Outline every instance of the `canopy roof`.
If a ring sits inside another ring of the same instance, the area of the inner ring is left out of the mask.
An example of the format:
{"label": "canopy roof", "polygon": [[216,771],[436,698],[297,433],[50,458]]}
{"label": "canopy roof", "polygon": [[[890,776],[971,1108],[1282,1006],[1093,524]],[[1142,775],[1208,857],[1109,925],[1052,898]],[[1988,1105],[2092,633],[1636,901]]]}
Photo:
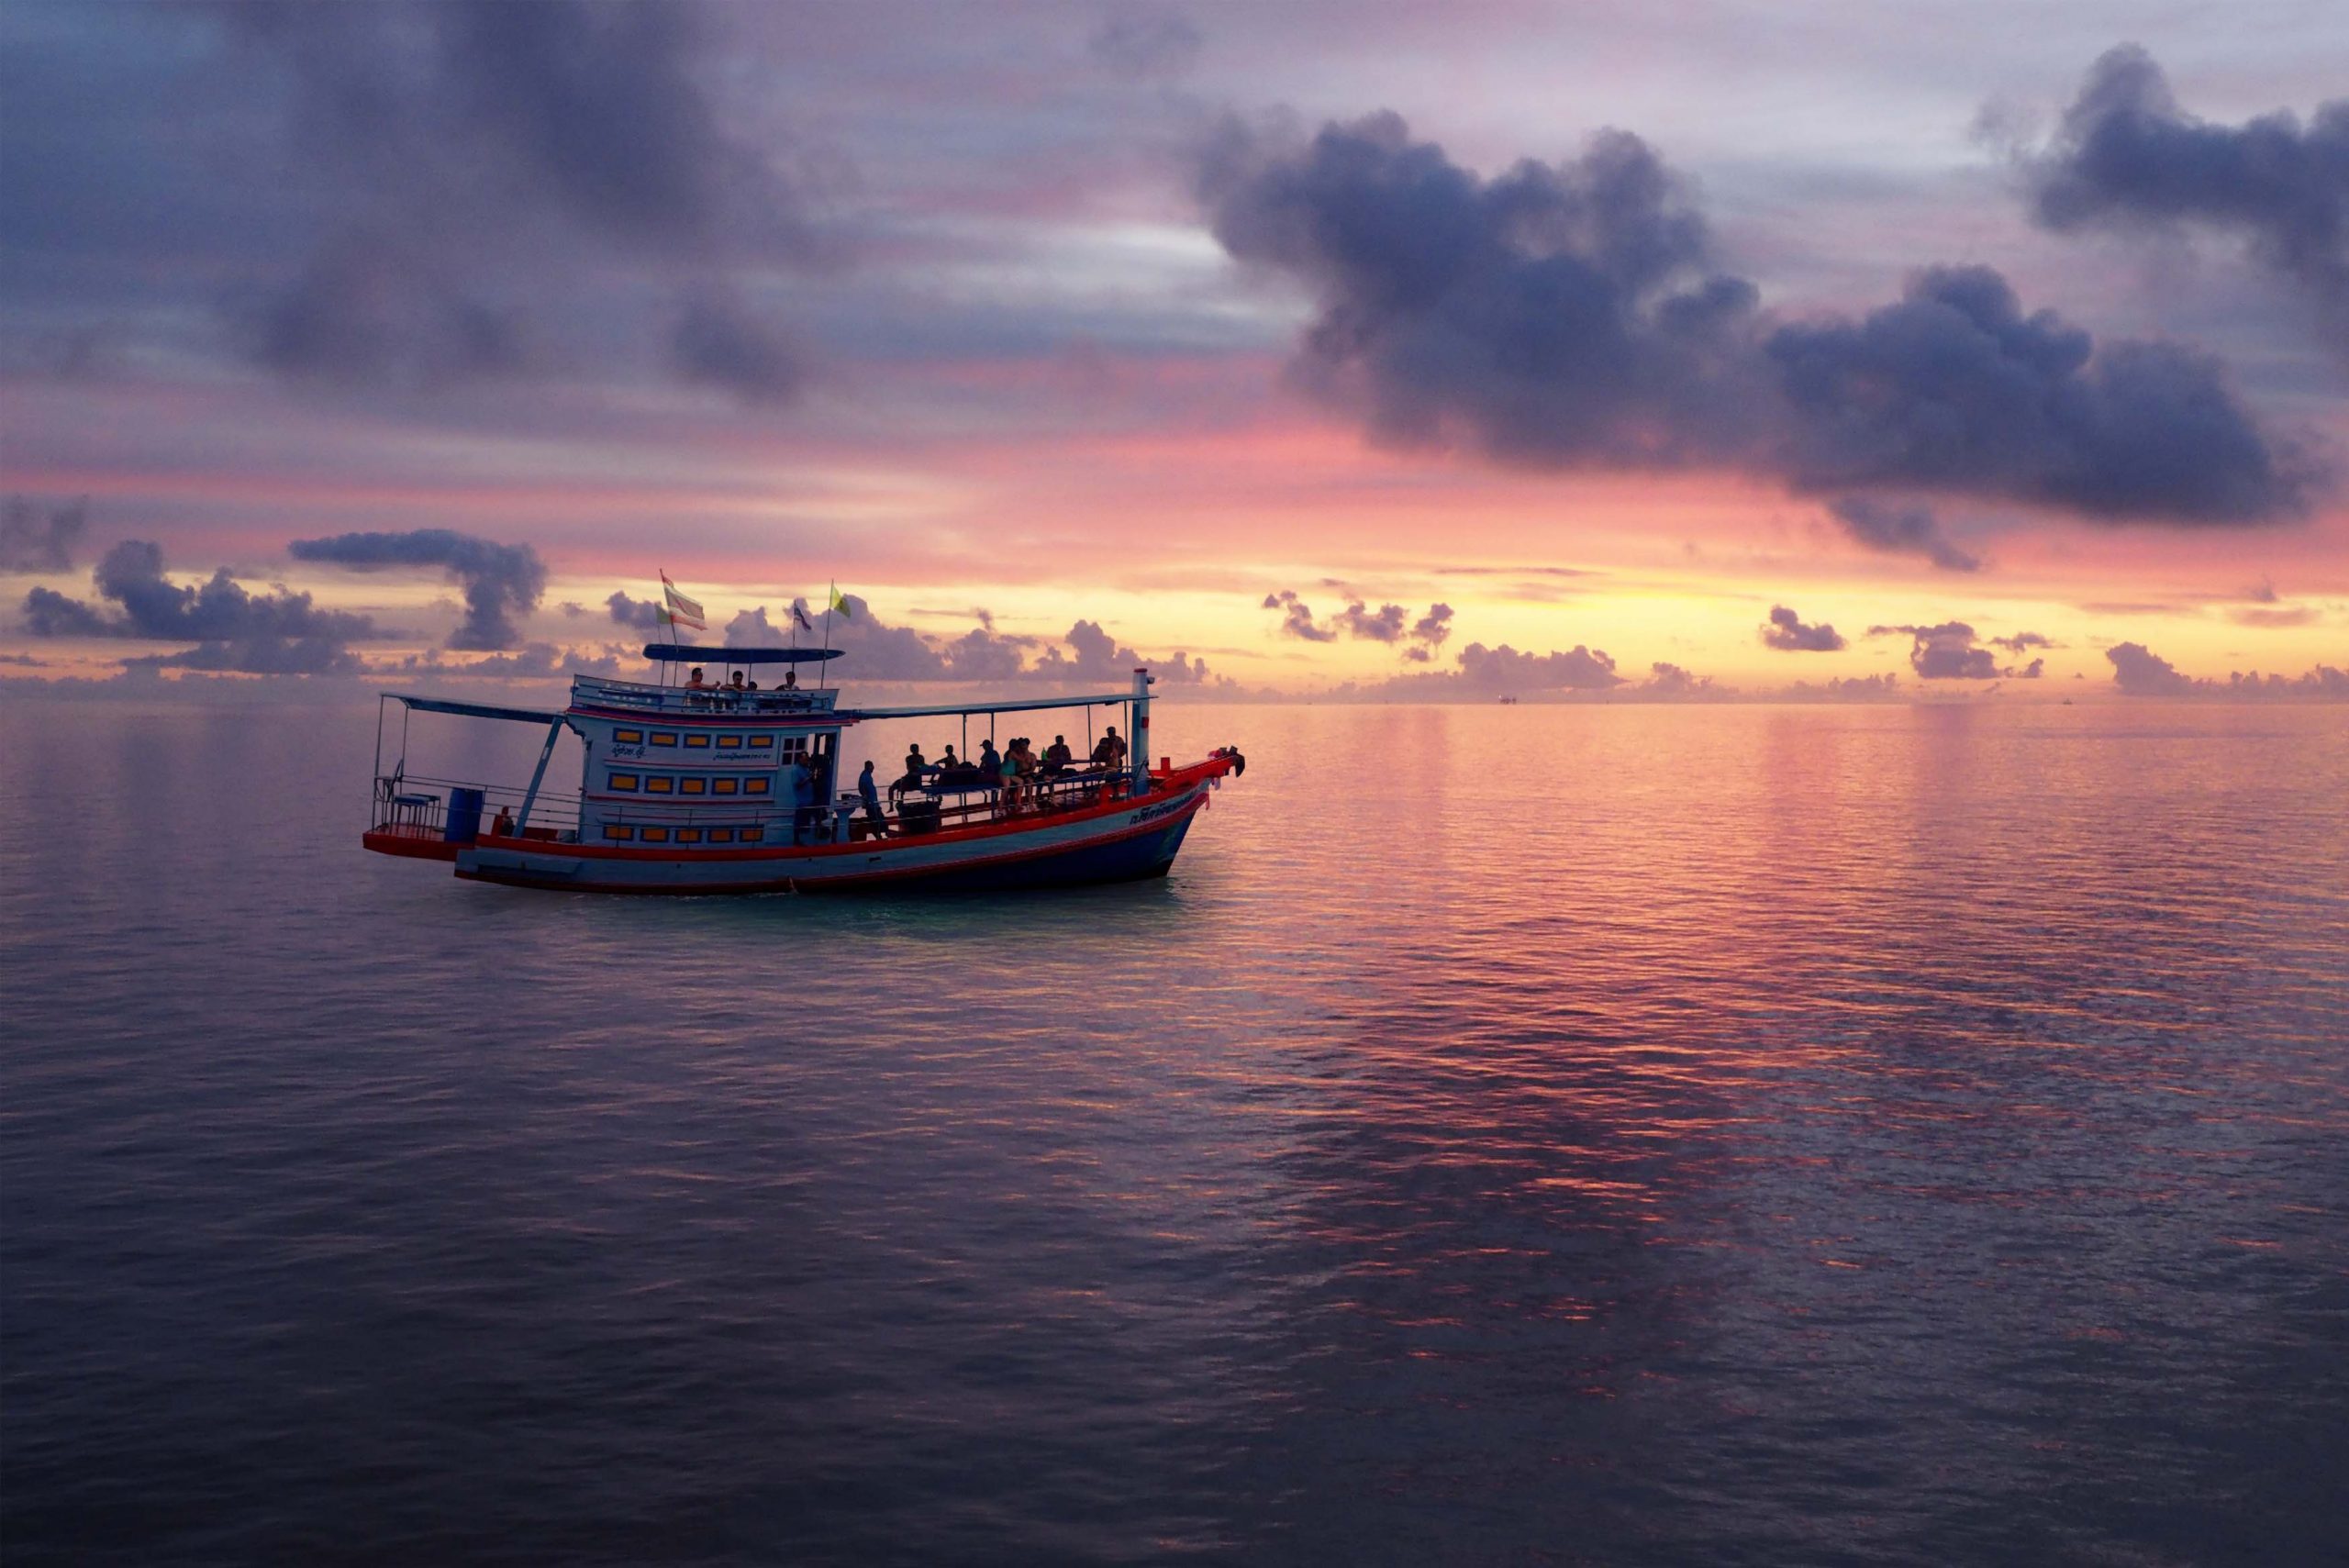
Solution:
{"label": "canopy roof", "polygon": [[841,657],[843,651],[827,649],[742,648],[657,643],[645,646],[642,657],[655,662],[746,664],[792,663],[819,662]]}
{"label": "canopy roof", "polygon": [[468,717],[540,724],[551,724],[562,717],[557,712],[428,697],[394,693],[385,694],[411,709]]}
{"label": "canopy roof", "polygon": [[1001,714],[1017,712],[1119,705],[1130,701],[1131,692],[1103,695],[928,706],[877,707],[863,707],[853,710],[855,717],[862,719]]}

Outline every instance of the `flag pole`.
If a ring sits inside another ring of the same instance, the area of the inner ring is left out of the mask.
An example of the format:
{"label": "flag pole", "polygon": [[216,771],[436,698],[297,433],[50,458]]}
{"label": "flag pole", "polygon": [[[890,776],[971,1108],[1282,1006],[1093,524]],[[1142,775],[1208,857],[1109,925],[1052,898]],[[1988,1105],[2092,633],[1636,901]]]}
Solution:
{"label": "flag pole", "polygon": [[819,689],[829,689],[829,643],[833,603],[838,597],[836,581],[828,583],[828,596],[824,632],[824,651],[826,656],[819,665]]}

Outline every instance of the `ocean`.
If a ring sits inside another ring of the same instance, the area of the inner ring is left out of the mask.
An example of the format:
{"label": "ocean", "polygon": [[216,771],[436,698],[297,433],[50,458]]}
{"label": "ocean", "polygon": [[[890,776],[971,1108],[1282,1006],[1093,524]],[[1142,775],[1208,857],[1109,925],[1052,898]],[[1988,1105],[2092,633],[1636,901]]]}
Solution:
{"label": "ocean", "polygon": [[0,705],[0,1554],[28,1563],[2263,1563],[2343,1560],[2349,1529],[2349,727],[2341,709],[2282,706],[1243,706],[1163,703],[1157,751],[1239,743],[1249,757],[1162,883],[991,898],[621,900],[491,889],[362,851],[374,706]]}

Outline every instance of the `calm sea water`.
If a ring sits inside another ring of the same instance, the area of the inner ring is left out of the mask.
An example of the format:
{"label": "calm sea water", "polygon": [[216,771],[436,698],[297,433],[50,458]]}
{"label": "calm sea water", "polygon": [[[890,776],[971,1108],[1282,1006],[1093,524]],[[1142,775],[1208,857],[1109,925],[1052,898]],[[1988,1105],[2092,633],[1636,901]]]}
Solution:
{"label": "calm sea water", "polygon": [[607,901],[483,888],[359,851],[373,709],[0,708],[0,1556],[26,1562],[2337,1562],[2349,1539],[2349,725],[2341,710],[2193,706],[2056,708],[1168,708],[1165,751],[1238,741],[1252,758],[1162,884],[959,902]]}

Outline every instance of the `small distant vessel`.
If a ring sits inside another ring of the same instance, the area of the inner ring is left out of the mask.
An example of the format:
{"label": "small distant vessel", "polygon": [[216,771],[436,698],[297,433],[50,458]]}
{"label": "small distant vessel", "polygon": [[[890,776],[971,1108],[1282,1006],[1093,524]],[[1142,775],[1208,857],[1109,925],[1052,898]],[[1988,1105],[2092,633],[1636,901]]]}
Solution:
{"label": "small distant vessel", "polygon": [[1517,695],[1505,695],[1498,697],[1498,703],[1502,706],[1517,706],[1520,700]]}
{"label": "small distant vessel", "polygon": [[[566,708],[540,710],[394,693],[381,694],[373,815],[362,844],[386,855],[451,862],[458,878],[533,888],[642,894],[776,893],[888,888],[986,890],[1119,882],[1164,875],[1212,788],[1245,771],[1245,758],[1228,746],[1186,764],[1149,764],[1152,676],[1139,667],[1127,693],[930,706],[841,708],[837,690],[800,690],[793,669],[781,688],[641,683],[575,675]],[[842,732],[879,721],[943,717],[970,722],[1035,711],[1122,708],[1130,740],[1011,779],[934,767],[896,780],[877,813],[836,776]],[[408,716],[417,711],[545,727],[545,740],[528,786],[519,789],[411,774],[406,766]],[[644,648],[656,665],[740,670],[830,661],[839,650],[710,648],[671,643]],[[557,742],[567,728],[583,741],[582,782],[575,796],[558,797],[543,788]],[[386,770],[383,756],[390,704],[400,705],[397,760]]]}

